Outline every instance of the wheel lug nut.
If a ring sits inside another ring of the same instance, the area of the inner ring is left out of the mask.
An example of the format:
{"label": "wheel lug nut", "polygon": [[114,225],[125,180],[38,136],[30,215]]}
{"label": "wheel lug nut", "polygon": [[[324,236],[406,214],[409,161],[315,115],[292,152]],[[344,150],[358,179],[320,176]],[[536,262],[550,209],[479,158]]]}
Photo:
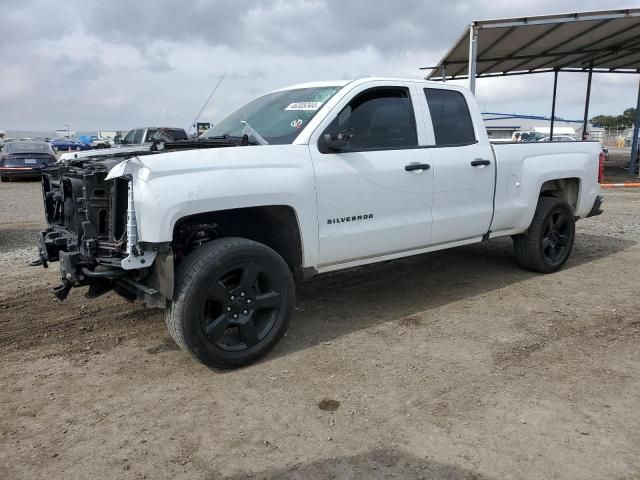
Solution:
{"label": "wheel lug nut", "polygon": [[246,296],[245,295],[245,292],[241,292],[240,295],[242,297]]}
{"label": "wheel lug nut", "polygon": [[238,314],[234,314],[233,317],[234,319],[238,319],[239,315],[238,317]]}
{"label": "wheel lug nut", "polygon": [[245,315],[249,314],[248,313],[248,310],[244,310],[243,313]]}
{"label": "wheel lug nut", "polygon": [[246,302],[247,304],[251,304],[252,303],[251,299],[247,299]]}
{"label": "wheel lug nut", "polygon": [[231,307],[227,307],[226,310],[228,312],[229,312],[233,309]]}
{"label": "wheel lug nut", "polygon": [[230,300],[233,300],[231,301],[235,300],[235,296],[233,295],[231,295],[230,298]]}

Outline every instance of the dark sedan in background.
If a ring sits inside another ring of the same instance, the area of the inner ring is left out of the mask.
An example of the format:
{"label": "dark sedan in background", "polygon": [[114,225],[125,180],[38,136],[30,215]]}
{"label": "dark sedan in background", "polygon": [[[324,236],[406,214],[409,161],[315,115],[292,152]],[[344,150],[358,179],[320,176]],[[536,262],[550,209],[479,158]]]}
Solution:
{"label": "dark sedan in background", "polygon": [[50,142],[51,145],[54,151],[75,151],[88,150],[92,148],[91,146],[78,140],[69,139],[63,138],[65,139],[56,139]]}
{"label": "dark sedan in background", "polygon": [[24,177],[29,177],[40,178],[42,169],[56,162],[56,157],[50,144],[45,142],[31,141],[13,141],[15,142],[6,143],[0,155],[0,181],[5,182],[13,178]]}

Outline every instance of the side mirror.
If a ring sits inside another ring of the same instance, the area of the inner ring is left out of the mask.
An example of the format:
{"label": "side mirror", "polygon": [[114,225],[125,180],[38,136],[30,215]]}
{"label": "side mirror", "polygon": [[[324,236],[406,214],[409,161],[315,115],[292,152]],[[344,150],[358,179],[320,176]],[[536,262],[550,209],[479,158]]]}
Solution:
{"label": "side mirror", "polygon": [[349,141],[352,136],[347,133],[339,133],[337,134],[324,134],[323,138],[327,149],[334,152],[339,152],[348,149],[349,145]]}

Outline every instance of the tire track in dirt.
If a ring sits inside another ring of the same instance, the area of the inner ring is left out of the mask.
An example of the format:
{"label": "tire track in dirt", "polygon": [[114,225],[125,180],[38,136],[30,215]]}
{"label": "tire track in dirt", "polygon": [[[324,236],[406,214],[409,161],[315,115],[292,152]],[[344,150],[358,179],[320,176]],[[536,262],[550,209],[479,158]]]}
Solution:
{"label": "tire track in dirt", "polygon": [[113,347],[123,340],[151,334],[156,335],[158,331],[165,332],[159,310],[150,310],[139,304],[131,304],[111,294],[89,301],[82,296],[80,291],[73,293],[64,303],[54,299],[49,288],[42,285],[35,285],[31,291],[14,292],[0,301],[0,349],[12,346],[17,349],[34,348],[45,346],[67,350],[74,353],[79,345],[89,346],[102,343],[101,348]]}

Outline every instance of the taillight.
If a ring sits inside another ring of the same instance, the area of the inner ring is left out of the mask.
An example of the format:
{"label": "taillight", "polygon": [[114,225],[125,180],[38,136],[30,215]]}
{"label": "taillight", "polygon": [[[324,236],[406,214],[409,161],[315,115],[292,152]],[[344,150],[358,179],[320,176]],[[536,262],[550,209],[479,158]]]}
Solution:
{"label": "taillight", "polygon": [[598,179],[598,183],[603,183],[604,181],[604,173],[605,155],[604,151],[601,151],[599,157],[599,162]]}

